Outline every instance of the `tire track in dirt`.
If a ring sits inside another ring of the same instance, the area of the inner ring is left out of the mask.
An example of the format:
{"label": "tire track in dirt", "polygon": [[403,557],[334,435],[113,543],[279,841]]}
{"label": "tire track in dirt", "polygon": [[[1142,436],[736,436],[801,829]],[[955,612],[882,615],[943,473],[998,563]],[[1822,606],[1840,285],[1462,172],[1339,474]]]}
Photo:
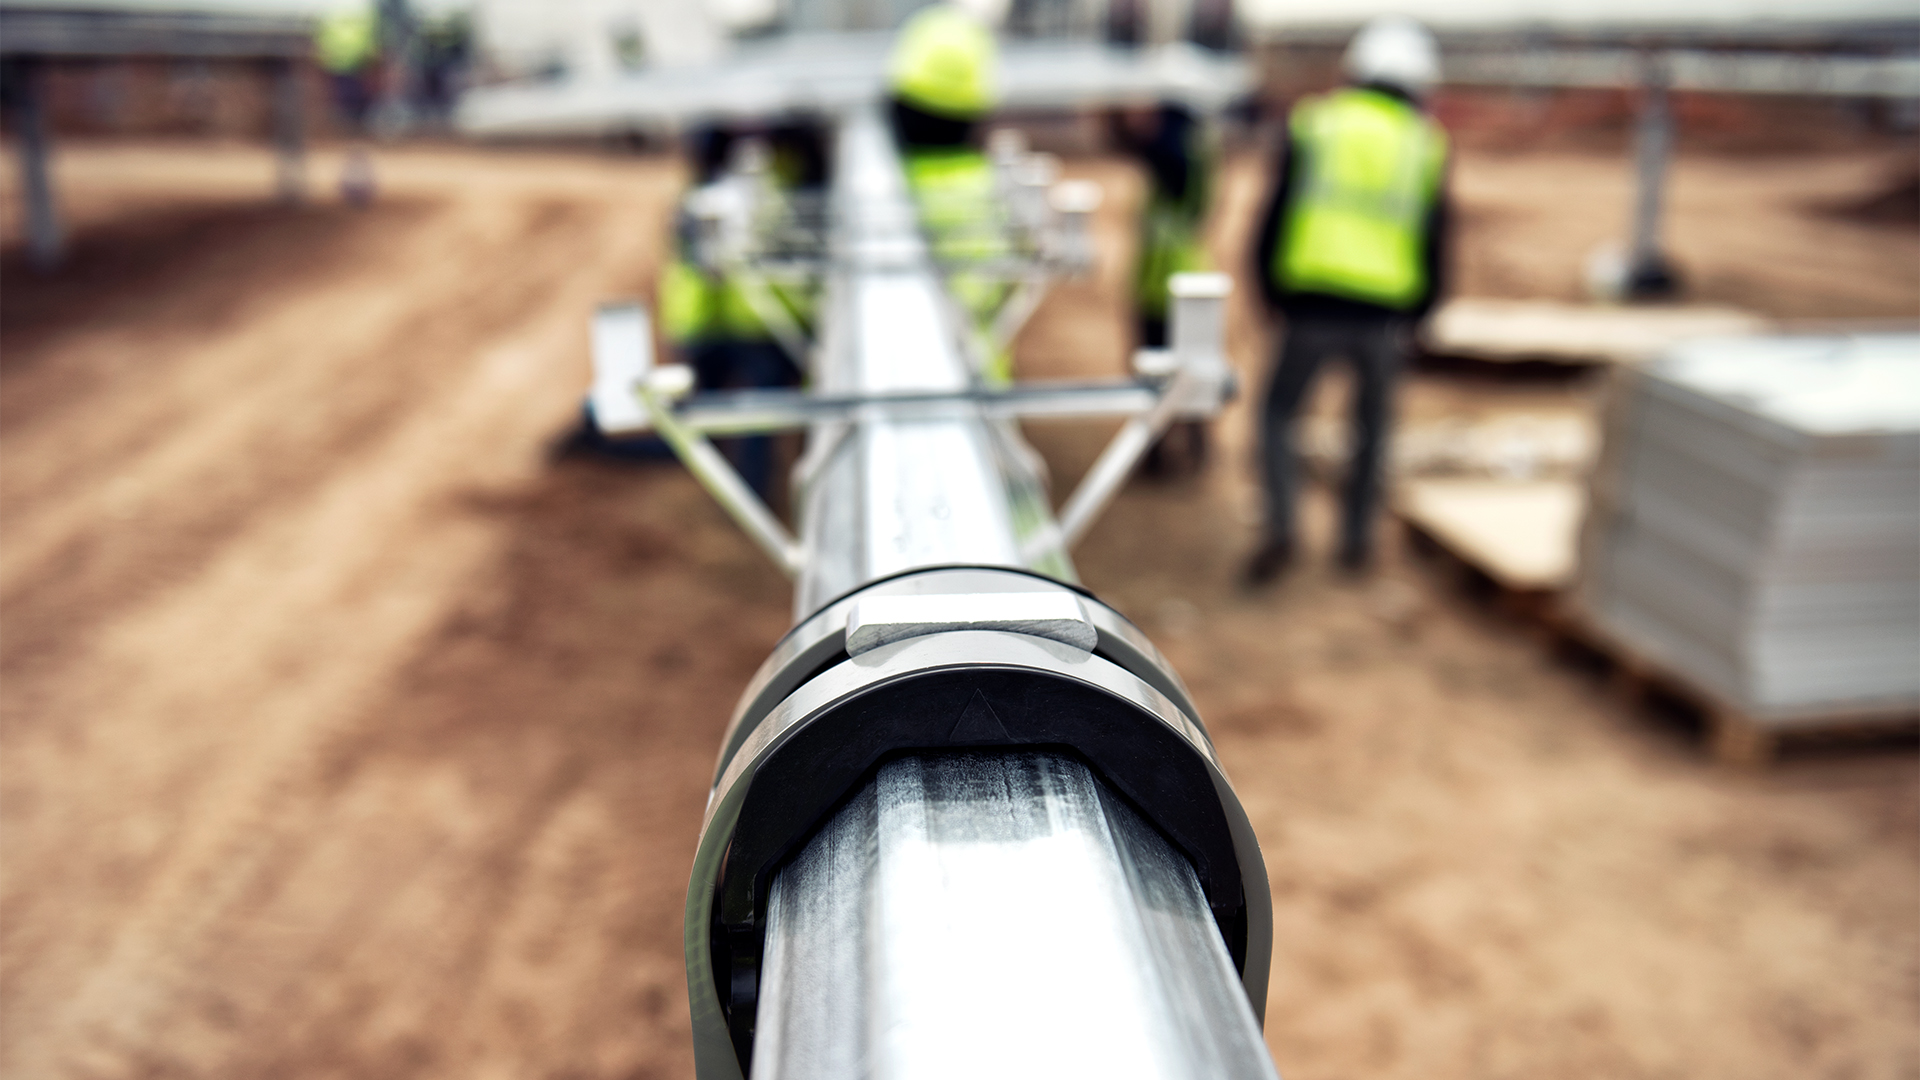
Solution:
{"label": "tire track in dirt", "polygon": [[[361,434],[363,452],[309,457],[328,468],[282,504],[242,514],[191,580],[128,610],[103,612],[84,652],[40,677],[40,694],[9,687],[7,802],[13,860],[50,868],[49,876],[7,883],[7,927],[49,923],[48,901],[84,911],[61,956],[42,953],[50,945],[9,935],[8,1057],[32,1075],[53,1068],[60,1047],[100,1046],[138,1035],[153,1003],[193,973],[184,959],[217,924],[257,865],[275,849],[278,788],[367,705],[493,548],[486,523],[450,511],[442,492],[462,483],[497,483],[523,473],[547,426],[564,422],[576,391],[552,373],[579,346],[586,314],[612,278],[632,277],[650,254],[659,201],[630,212],[631,228],[566,234],[452,297],[448,308],[491,305],[458,324],[480,335],[440,341],[441,347],[485,348],[477,363],[443,353],[443,386],[399,384],[414,406],[382,438],[377,423]],[[242,392],[242,405],[212,394],[203,407],[245,434],[270,427],[273,417],[246,416],[246,407],[274,409],[284,401]],[[519,318],[527,323],[510,343],[487,343],[486,330]],[[24,985],[22,971],[48,978],[88,973],[81,986]],[[163,474],[179,493],[194,490],[196,472],[184,467]],[[181,835],[140,807],[165,807],[192,831]],[[393,322],[420,325],[400,292]],[[76,751],[88,753],[89,768],[80,774],[62,764]],[[65,849],[62,854],[19,838],[22,833]],[[530,321],[515,296],[543,309]],[[227,726],[206,718],[253,712]]]}
{"label": "tire track in dirt", "polygon": [[[436,315],[406,367],[368,365],[314,393],[383,396],[360,382],[437,372],[401,418],[362,435],[362,453],[327,456],[322,435],[300,435],[303,495],[256,510],[188,467],[166,496],[213,499],[250,518],[176,581],[89,623],[79,648],[7,678],[0,754],[0,1071],[10,1076],[683,1077],[692,1068],[677,923],[713,752],[734,697],[787,622],[782,580],[679,470],[534,464],[539,443],[569,417],[585,374],[585,312],[597,299],[644,290],[674,172],[660,163],[436,150],[396,155],[391,191],[472,202],[470,215],[433,223],[471,236],[466,287],[395,279],[380,257],[334,271],[359,280],[368,304],[511,303],[512,289],[550,289],[493,341]],[[1089,584],[1141,620],[1190,684],[1261,839],[1273,881],[1277,940],[1267,1037],[1290,1080],[1550,1076],[1909,1077],[1920,1054],[1913,1028],[1920,819],[1910,756],[1789,763],[1765,776],[1726,775],[1550,660],[1521,631],[1472,607],[1392,554],[1373,583],[1334,580],[1313,558],[1332,521],[1328,499],[1307,498],[1308,565],[1276,591],[1247,597],[1231,585],[1244,544],[1251,394],[1222,423],[1214,473],[1202,484],[1133,484],[1076,555]],[[1126,277],[1118,262],[1054,297],[1022,345],[1059,376],[1106,372]],[[599,222],[562,267],[484,259],[555,201],[591,207]],[[141,198],[204,188],[229,166],[172,151],[137,155]],[[1544,204],[1591,162],[1511,159],[1485,174]],[[97,505],[99,479],[81,472],[6,506],[20,521]],[[1228,266],[1259,177],[1228,169],[1215,254]],[[191,386],[203,361],[273,312],[240,305],[169,376]],[[1099,448],[1098,433],[1040,428],[1063,489]],[[286,348],[377,347],[327,307]],[[67,446],[36,442],[29,467],[58,470]],[[1412,381],[1422,409],[1471,396]],[[329,405],[303,415],[343,426],[363,406]],[[1238,305],[1230,332],[1257,343],[1261,327]],[[1119,201],[1102,210],[1102,236],[1127,233]],[[81,181],[109,154],[66,157]],[[1540,267],[1553,253],[1526,249],[1514,265]],[[79,203],[134,181],[123,171]],[[1244,373],[1265,358],[1233,344]]]}
{"label": "tire track in dirt", "polygon": [[[14,634],[5,662],[54,663],[62,646],[82,639],[91,624],[191,575],[203,558],[258,515],[305,496],[326,474],[310,463],[364,453],[393,425],[433,395],[473,342],[490,340],[541,307],[604,213],[597,204],[554,200],[520,205],[458,196],[396,234],[379,220],[347,239],[349,246],[410,251],[409,257],[356,258],[366,276],[331,289],[298,291],[277,305],[265,304],[239,347],[209,350],[189,342],[160,351],[169,370],[193,358],[174,393],[154,394],[141,385],[94,395],[85,409],[9,432],[0,452],[30,464],[6,470],[4,496],[12,506],[61,506],[65,513],[14,515],[0,557],[0,600],[28,634]],[[346,313],[357,333],[316,337],[311,328]],[[46,500],[46,492],[85,485],[96,493],[96,502]],[[80,352],[112,355],[135,346],[116,335]],[[461,272],[472,261],[515,266],[512,274],[472,275]],[[418,283],[405,297],[379,284],[393,279]],[[284,292],[290,287],[269,273],[261,289]],[[484,237],[505,221],[511,228],[504,236]]]}

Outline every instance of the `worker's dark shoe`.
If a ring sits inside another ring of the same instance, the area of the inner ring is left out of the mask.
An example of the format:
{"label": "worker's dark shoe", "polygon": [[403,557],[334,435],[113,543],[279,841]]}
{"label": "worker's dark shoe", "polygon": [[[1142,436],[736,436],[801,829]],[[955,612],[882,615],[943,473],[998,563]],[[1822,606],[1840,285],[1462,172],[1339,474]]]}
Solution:
{"label": "worker's dark shoe", "polygon": [[1249,586],[1265,585],[1277,579],[1294,561],[1294,545],[1290,539],[1271,538],[1250,558],[1243,575],[1244,583]]}

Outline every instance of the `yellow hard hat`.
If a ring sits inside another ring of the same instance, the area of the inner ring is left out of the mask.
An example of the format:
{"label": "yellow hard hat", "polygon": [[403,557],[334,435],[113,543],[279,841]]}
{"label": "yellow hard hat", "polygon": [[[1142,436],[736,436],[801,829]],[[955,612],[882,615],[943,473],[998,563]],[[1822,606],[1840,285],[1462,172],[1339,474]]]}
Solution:
{"label": "yellow hard hat", "polygon": [[344,8],[329,13],[321,18],[315,31],[315,47],[317,58],[323,70],[333,74],[350,74],[358,71],[373,59],[378,50],[379,23],[373,8],[364,5],[357,8]]}
{"label": "yellow hard hat", "polygon": [[909,104],[930,113],[954,119],[972,119],[988,111],[994,103],[996,52],[991,32],[975,18],[951,3],[939,3],[916,12],[901,28],[889,69],[893,91]]}

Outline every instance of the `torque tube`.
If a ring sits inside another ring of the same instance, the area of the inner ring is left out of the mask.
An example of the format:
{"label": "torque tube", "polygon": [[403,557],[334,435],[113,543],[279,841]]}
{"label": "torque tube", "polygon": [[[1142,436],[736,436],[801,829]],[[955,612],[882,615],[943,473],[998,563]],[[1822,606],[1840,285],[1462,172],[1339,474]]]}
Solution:
{"label": "torque tube", "polygon": [[704,1080],[1087,1075],[1272,1078],[1261,1032],[1272,943],[1268,878],[1251,828],[1182,683],[1138,629],[1076,583],[1037,457],[983,397],[967,353],[971,331],[928,252],[894,145],[874,108],[846,116],[836,134],[832,224],[811,387],[854,402],[892,395],[940,395],[937,411],[858,406],[812,423],[797,486],[795,624],[744,691],[719,753],[688,894],[684,932],[698,1074]]}

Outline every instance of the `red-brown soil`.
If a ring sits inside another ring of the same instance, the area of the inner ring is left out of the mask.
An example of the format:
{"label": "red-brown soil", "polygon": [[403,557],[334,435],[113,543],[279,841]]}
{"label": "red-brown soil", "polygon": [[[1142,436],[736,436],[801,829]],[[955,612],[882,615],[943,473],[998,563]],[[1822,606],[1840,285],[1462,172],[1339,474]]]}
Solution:
{"label": "red-brown soil", "polygon": [[[678,168],[663,159],[401,148],[381,153],[383,197],[371,210],[268,208],[270,161],[246,146],[66,144],[58,160],[75,261],[46,280],[23,271],[11,221],[0,321],[0,1069],[13,1077],[686,1077],[692,1072],[679,939],[685,880],[719,734],[738,691],[788,622],[786,584],[681,471],[544,457],[575,413],[586,376],[586,317],[601,299],[650,293]],[[1277,936],[1267,1037],[1287,1078],[1920,1077],[1920,780],[1909,748],[1799,755],[1758,774],[1712,766],[1680,727],[1649,718],[1393,549],[1375,579],[1349,584],[1321,568],[1327,504],[1308,505],[1315,547],[1297,575],[1260,596],[1232,584],[1253,536],[1249,391],[1219,424],[1214,468],[1199,482],[1133,485],[1077,553],[1084,579],[1157,638],[1190,683],[1258,830],[1274,887]],[[1673,241],[1709,295],[1790,316],[1913,315],[1920,307],[1920,236],[1807,210],[1808,201],[1871,195],[1886,161],[1860,156],[1774,161],[1681,160]],[[1625,162],[1591,155],[1510,155],[1462,162],[1464,292],[1570,295],[1585,245],[1625,231]],[[1103,272],[1050,299],[1020,346],[1032,374],[1115,372],[1123,354],[1124,217],[1138,187],[1119,165],[1076,164],[1110,186]],[[1489,388],[1426,377],[1408,387],[1407,410],[1426,415],[1567,391]],[[1054,426],[1034,430],[1062,494],[1097,453],[1104,431]],[[1258,179],[1245,164],[1230,172],[1218,226],[1222,257],[1241,244]],[[1249,387],[1257,387],[1265,338],[1243,303],[1232,340]]]}

